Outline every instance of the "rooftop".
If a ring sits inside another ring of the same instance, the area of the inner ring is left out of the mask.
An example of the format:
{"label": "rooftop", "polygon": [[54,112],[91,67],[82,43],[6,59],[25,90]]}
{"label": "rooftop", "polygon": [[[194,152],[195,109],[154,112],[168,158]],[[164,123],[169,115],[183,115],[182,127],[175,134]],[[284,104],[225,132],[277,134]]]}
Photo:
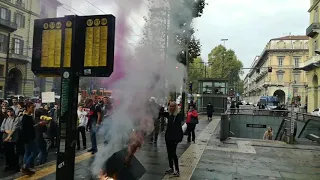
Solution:
{"label": "rooftop", "polygon": [[307,36],[302,35],[298,35],[294,36],[296,35],[293,35],[289,36],[285,36],[277,38],[271,39],[272,40],[307,40],[310,38]]}

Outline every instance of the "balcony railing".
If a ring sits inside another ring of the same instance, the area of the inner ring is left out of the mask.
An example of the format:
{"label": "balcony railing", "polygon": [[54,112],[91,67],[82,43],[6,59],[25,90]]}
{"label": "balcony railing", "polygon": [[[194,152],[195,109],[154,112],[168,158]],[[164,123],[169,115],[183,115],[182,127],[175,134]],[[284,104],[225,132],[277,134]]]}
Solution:
{"label": "balcony railing", "polygon": [[5,29],[6,29],[11,32],[15,31],[18,28],[16,23],[12,22],[9,20],[4,19],[0,19],[0,26]]}
{"label": "balcony railing", "polygon": [[318,33],[319,35],[320,29],[320,23],[316,22],[314,23],[312,23],[306,30],[306,35],[310,37],[313,37],[317,35]]}

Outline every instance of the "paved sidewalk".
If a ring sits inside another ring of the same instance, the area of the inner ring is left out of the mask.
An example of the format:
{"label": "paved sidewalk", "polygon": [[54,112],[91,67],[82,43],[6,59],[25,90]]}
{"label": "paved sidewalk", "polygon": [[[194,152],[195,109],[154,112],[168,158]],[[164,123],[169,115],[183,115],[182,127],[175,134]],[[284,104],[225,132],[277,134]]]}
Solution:
{"label": "paved sidewalk", "polygon": [[301,180],[320,180],[320,146],[289,145],[283,142],[275,141],[268,141],[252,139],[231,138],[223,143],[219,141],[218,136],[219,128],[217,128],[205,149],[200,161],[193,173],[191,180],[198,180],[202,179],[211,180],[252,180],[279,179],[290,180],[294,179]]}
{"label": "paved sidewalk", "polygon": [[[147,171],[141,179],[144,180],[159,180],[163,179],[164,175],[164,171],[168,169],[167,153],[164,138],[164,132],[158,136],[159,137],[157,145],[150,144],[146,141],[142,148],[137,152],[136,156],[146,169]],[[76,158],[75,175],[75,179],[93,179],[91,175],[91,164],[94,158],[94,157],[87,153],[80,154]],[[55,165],[56,164],[52,163],[46,167],[41,168],[35,175],[29,178],[25,176],[22,176],[18,179],[37,179],[48,180],[55,179]],[[200,135],[203,129],[205,129],[209,123],[204,116],[200,116],[200,122],[196,128],[196,137]],[[177,152],[179,158],[182,155],[190,145],[186,141],[186,135],[183,141],[178,145]]]}

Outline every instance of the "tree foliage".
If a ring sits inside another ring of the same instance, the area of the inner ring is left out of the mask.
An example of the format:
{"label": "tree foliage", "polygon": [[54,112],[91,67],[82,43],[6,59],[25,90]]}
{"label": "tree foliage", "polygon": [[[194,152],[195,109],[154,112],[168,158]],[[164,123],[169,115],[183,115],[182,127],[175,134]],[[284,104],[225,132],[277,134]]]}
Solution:
{"label": "tree foliage", "polygon": [[198,80],[205,77],[205,70],[206,66],[202,60],[201,57],[198,57],[194,59],[193,63],[189,64],[188,79],[190,84],[191,81],[192,83],[192,93],[197,92],[198,88]]}
{"label": "tree foliage", "polygon": [[209,53],[208,57],[208,61],[210,66],[209,76],[213,78],[221,78],[226,79],[228,80],[230,85],[235,85],[235,82],[240,81],[240,76],[242,73],[242,69],[243,65],[242,63],[237,57],[234,51],[230,49],[228,51],[224,46],[220,45],[216,47]]}
{"label": "tree foliage", "polygon": [[[177,24],[180,29],[180,32],[176,33],[175,38],[177,46],[178,45],[181,47],[182,51],[178,53],[177,60],[181,63],[185,65],[186,65],[186,58],[185,51],[187,43],[188,45],[188,57],[189,63],[192,63],[194,58],[200,56],[201,50],[200,40],[195,38],[193,35],[195,31],[194,30],[191,26],[191,23],[193,19],[199,17],[203,14],[203,10],[205,6],[205,0],[180,0],[180,6],[175,8],[175,14],[171,14],[177,19],[179,19],[178,24]],[[186,12],[186,9],[188,9],[192,12],[192,16],[189,16],[185,14],[179,12]],[[177,8],[179,9],[181,10],[177,10]]]}

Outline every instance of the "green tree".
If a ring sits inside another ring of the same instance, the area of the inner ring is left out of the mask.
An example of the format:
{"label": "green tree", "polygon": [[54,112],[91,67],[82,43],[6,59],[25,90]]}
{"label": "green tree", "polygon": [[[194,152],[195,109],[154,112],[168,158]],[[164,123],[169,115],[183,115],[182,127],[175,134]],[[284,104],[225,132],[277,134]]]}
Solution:
{"label": "green tree", "polygon": [[[194,30],[191,25],[193,19],[201,16],[206,5],[205,0],[178,0],[174,1],[169,1],[170,5],[170,7],[173,11],[170,14],[176,19],[178,19],[178,21],[171,21],[179,24],[177,24],[173,25],[179,27],[179,32],[177,32],[175,36],[176,44],[180,46],[182,50],[178,53],[177,57],[177,61],[178,61],[183,64],[186,65],[186,56],[185,54],[186,44],[188,44],[188,57],[189,63],[192,63],[194,58],[200,56],[201,51],[201,47],[199,39],[196,39],[193,35],[195,31]],[[191,14],[186,13],[184,12],[189,12],[185,10],[188,9],[193,13]]]}
{"label": "green tree", "polygon": [[242,69],[243,65],[242,63],[237,57],[234,51],[230,49],[227,50],[224,46],[220,45],[216,47],[209,53],[208,57],[208,61],[210,65],[209,76],[209,77],[214,78],[220,78],[228,80],[229,84],[229,86],[236,86],[236,82],[241,81],[240,76],[242,73]]}
{"label": "green tree", "polygon": [[193,63],[191,63],[189,64],[188,79],[189,79],[188,84],[191,82],[192,82],[192,92],[194,93],[198,91],[198,80],[205,77],[205,65],[201,58],[202,57],[198,57],[194,59]]}

